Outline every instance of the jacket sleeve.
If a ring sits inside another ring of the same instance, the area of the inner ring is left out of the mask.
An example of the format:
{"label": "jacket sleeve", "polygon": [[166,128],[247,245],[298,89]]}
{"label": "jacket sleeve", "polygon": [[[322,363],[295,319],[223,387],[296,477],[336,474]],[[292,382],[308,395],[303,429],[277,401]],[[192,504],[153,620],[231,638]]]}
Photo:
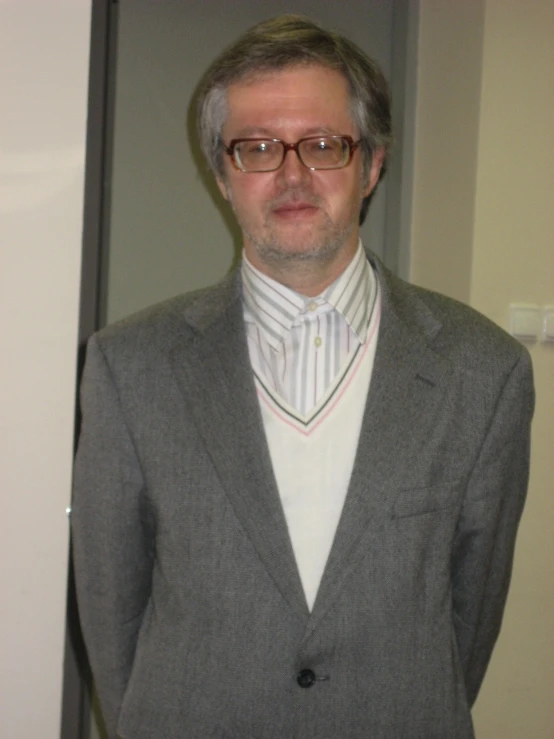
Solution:
{"label": "jacket sleeve", "polygon": [[526,496],[529,472],[530,427],[534,406],[534,393],[531,361],[527,351],[522,348],[522,354],[512,369],[499,395],[479,457],[470,477],[456,533],[453,551],[452,568],[454,624],[459,654],[464,673],[469,704],[473,706],[484,677],[500,628],[511,576],[516,534]]}
{"label": "jacket sleeve", "polygon": [[73,556],[80,620],[96,687],[109,738],[115,737],[117,722],[133,662],[136,644],[145,608],[150,596],[151,582],[153,535],[143,500],[144,485],[138,460],[123,414],[114,380],[96,336],[89,343],[81,391],[82,426],[75,466],[72,514]]}

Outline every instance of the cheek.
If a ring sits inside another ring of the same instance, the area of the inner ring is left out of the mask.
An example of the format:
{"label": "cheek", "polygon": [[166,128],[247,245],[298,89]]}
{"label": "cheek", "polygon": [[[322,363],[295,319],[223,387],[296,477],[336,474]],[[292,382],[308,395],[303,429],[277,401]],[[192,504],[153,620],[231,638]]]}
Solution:
{"label": "cheek", "polygon": [[250,179],[246,179],[249,175],[245,175],[244,177],[229,183],[228,190],[229,201],[234,204],[234,207],[246,212],[260,209],[264,203],[270,200],[272,196],[272,191],[268,183],[261,180],[254,175]]}
{"label": "cheek", "polygon": [[262,207],[254,187],[245,186],[241,183],[240,185],[235,184],[228,187],[228,202],[232,209],[238,221],[243,224],[249,223],[252,226],[262,219],[261,213]]}
{"label": "cheek", "polygon": [[335,181],[327,183],[327,187],[322,189],[322,193],[329,204],[330,208],[337,213],[349,213],[352,211],[358,211],[362,197],[362,176],[360,172],[359,178],[353,177],[337,177]]}

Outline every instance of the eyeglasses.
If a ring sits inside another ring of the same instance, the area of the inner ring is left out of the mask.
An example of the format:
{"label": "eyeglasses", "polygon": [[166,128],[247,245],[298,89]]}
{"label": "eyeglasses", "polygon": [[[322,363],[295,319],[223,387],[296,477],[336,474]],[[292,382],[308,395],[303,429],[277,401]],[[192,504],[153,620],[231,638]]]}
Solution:
{"label": "eyeglasses", "polygon": [[230,156],[235,167],[242,172],[270,172],[279,169],[283,163],[287,152],[291,150],[296,152],[302,164],[311,170],[327,170],[343,168],[349,164],[352,159],[355,149],[360,145],[361,140],[355,142],[350,136],[343,136],[334,135],[302,138],[294,144],[287,143],[278,139],[249,138],[245,139],[233,139],[225,149],[226,153]]}

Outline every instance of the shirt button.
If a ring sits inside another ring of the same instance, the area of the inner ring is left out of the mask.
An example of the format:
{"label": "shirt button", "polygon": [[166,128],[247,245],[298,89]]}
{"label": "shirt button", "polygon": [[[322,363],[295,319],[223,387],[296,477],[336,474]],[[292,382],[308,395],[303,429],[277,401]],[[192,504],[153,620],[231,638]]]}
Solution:
{"label": "shirt button", "polygon": [[313,312],[317,309],[317,303],[314,301],[313,301],[308,304],[308,309]]}
{"label": "shirt button", "polygon": [[314,339],[314,344],[316,348],[319,348],[322,344],[322,340],[319,336]]}
{"label": "shirt button", "polygon": [[303,669],[296,675],[297,682],[299,686],[306,689],[311,687],[315,684],[316,680],[316,676],[314,672],[310,669]]}

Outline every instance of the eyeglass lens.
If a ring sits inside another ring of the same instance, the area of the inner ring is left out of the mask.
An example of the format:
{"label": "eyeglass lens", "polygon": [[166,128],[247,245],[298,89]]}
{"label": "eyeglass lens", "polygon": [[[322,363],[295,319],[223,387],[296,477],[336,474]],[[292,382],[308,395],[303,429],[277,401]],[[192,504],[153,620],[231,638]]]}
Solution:
{"label": "eyeglass lens", "polygon": [[[305,166],[314,169],[325,169],[340,168],[348,162],[350,150],[348,142],[344,138],[338,137],[313,137],[300,140],[295,147],[300,159]],[[286,150],[284,142],[271,140],[247,140],[236,143],[234,149],[235,161],[240,168],[246,171],[271,171],[279,168],[284,160]]]}

